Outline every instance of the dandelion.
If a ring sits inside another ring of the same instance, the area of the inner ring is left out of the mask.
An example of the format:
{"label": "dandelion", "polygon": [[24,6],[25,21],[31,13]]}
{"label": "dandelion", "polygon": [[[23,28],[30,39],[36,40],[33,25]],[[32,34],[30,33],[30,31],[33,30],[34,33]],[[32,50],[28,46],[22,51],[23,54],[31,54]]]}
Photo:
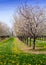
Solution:
{"label": "dandelion", "polygon": [[36,63],[36,65],[37,65],[37,64]]}
{"label": "dandelion", "polygon": [[39,63],[38,65],[40,65]]}
{"label": "dandelion", "polygon": [[14,59],[13,61],[12,59],[12,63],[15,63]]}
{"label": "dandelion", "polygon": [[1,61],[0,64],[3,64]]}
{"label": "dandelion", "polygon": [[4,62],[4,65],[7,63],[5,62]]}
{"label": "dandelion", "polygon": [[41,59],[40,62],[41,63],[42,63]]}

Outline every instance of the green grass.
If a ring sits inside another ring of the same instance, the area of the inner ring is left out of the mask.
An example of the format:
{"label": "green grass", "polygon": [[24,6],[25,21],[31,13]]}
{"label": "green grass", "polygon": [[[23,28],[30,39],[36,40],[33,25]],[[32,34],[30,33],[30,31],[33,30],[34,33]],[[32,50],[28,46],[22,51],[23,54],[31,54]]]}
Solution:
{"label": "green grass", "polygon": [[9,38],[8,40],[3,40],[5,41],[0,42],[0,52],[6,52],[7,54],[8,50],[10,52],[12,48],[13,38]]}
{"label": "green grass", "polygon": [[[39,47],[43,47],[44,48],[45,47],[46,49],[46,41],[42,40],[39,40],[37,38],[35,43],[36,45],[34,46]],[[33,39],[31,39],[31,46],[33,43]],[[30,40],[27,42],[30,43]]]}
{"label": "green grass", "polygon": [[9,54],[11,53],[6,54],[2,53],[1,56],[0,61],[0,65],[46,65],[46,55],[40,54],[39,55],[33,54],[27,54],[25,53],[21,54],[23,53],[19,54]]}
{"label": "green grass", "polygon": [[[46,65],[46,55],[44,54],[32,54],[26,53],[21,50],[22,49],[26,47],[27,47],[27,46],[16,38],[10,38],[6,40],[4,40],[1,42],[0,43],[0,65]],[[13,53],[13,51],[14,51],[14,52]],[[19,52],[18,53],[18,51],[19,51]],[[20,54],[20,52],[21,52],[21,53]]]}
{"label": "green grass", "polygon": [[46,41],[38,40],[36,40],[36,46],[41,47],[42,47],[46,46]]}

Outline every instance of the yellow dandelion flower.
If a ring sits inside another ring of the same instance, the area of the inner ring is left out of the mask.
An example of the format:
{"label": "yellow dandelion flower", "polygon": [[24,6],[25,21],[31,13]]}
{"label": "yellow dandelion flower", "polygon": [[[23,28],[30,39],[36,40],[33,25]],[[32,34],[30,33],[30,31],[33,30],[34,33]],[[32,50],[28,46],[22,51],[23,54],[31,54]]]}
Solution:
{"label": "yellow dandelion flower", "polygon": [[0,64],[3,64],[1,61]]}
{"label": "yellow dandelion flower", "polygon": [[42,63],[41,59],[40,62],[41,63]]}
{"label": "yellow dandelion flower", "polygon": [[4,65],[7,63],[5,62],[4,62]]}
{"label": "yellow dandelion flower", "polygon": [[36,65],[37,65],[37,64],[36,63]]}
{"label": "yellow dandelion flower", "polygon": [[19,65],[19,63],[16,64]]}
{"label": "yellow dandelion flower", "polygon": [[32,65],[30,64],[28,63],[28,65]]}
{"label": "yellow dandelion flower", "polygon": [[39,63],[38,65],[40,65]]}
{"label": "yellow dandelion flower", "polygon": [[13,61],[12,59],[12,63],[15,63],[14,59]]}

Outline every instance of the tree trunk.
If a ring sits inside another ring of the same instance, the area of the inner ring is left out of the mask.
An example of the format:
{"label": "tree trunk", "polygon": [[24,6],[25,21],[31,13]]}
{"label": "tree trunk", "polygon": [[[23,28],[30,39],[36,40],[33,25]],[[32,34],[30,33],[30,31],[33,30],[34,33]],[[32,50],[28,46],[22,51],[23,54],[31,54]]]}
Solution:
{"label": "tree trunk", "polygon": [[20,38],[21,41],[23,41],[22,36]]}
{"label": "tree trunk", "polygon": [[24,41],[24,37],[22,37],[23,43]]}
{"label": "tree trunk", "polygon": [[33,51],[35,48],[35,44],[36,38],[34,36],[33,43]]}
{"label": "tree trunk", "polygon": [[26,42],[26,37],[25,39],[25,44]]}
{"label": "tree trunk", "polygon": [[31,36],[30,38],[30,47],[31,45]]}
{"label": "tree trunk", "polygon": [[28,36],[27,38],[27,46],[28,44]]}

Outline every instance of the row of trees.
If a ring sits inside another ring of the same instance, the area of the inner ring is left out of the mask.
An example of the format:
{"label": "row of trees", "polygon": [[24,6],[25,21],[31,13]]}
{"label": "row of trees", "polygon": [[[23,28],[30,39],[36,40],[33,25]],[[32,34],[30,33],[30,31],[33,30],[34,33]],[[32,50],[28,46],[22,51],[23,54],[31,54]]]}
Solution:
{"label": "row of trees", "polygon": [[14,16],[14,30],[16,34],[17,37],[19,37],[19,39],[24,40],[25,39],[26,40],[27,38],[27,45],[28,43],[28,38],[30,38],[30,42],[32,37],[33,39],[33,49],[35,49],[35,42],[37,38],[37,37],[46,36],[46,19],[45,10],[44,9],[37,6],[32,6],[26,5],[22,5],[18,10],[17,15]]}

